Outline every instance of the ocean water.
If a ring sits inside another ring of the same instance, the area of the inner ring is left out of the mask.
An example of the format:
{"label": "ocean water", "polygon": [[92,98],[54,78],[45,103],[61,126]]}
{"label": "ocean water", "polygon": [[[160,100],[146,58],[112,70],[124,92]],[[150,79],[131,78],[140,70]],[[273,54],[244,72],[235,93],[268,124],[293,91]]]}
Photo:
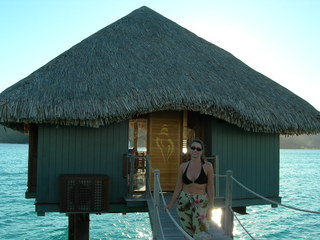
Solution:
{"label": "ocean water", "polygon": [[[15,240],[25,239],[40,240],[63,240],[67,239],[68,233],[68,219],[65,214],[55,213],[46,213],[46,216],[37,216],[34,205],[34,199],[25,199],[25,194],[27,182],[27,171],[28,145],[20,144],[0,144],[0,236],[0,240],[14,239]],[[126,215],[118,214],[114,214],[90,215],[90,239],[110,239],[114,240],[123,239],[151,239],[152,235],[149,219],[147,213],[131,213]]]}
{"label": "ocean water", "polygon": [[[320,150],[280,150],[280,195],[282,198],[282,204],[288,205],[297,208],[320,212]],[[297,211],[279,206],[278,208],[271,208],[270,205],[263,206],[248,207],[248,215],[237,215],[241,222],[247,229],[250,234],[256,239],[275,239],[320,240],[320,214],[314,214]],[[237,223],[235,230],[235,239],[251,239]]]}
{"label": "ocean water", "polygon": [[[25,199],[24,195],[26,190],[27,178],[27,158],[28,146],[21,144],[0,144],[0,239],[56,239],[67,239],[68,218],[64,214],[56,213],[47,213],[45,217],[37,217],[34,208],[34,199]],[[314,211],[320,211],[320,150],[280,150],[280,194],[283,204]],[[241,222],[255,239],[307,239],[313,240],[320,239],[320,215],[294,211],[283,207],[273,208],[269,205],[249,207],[247,215],[237,215]],[[90,215],[90,239],[110,239],[114,240],[123,239],[152,239],[150,223],[147,213],[132,213],[127,215],[115,214]],[[234,239],[250,239],[240,225],[235,222]]]}

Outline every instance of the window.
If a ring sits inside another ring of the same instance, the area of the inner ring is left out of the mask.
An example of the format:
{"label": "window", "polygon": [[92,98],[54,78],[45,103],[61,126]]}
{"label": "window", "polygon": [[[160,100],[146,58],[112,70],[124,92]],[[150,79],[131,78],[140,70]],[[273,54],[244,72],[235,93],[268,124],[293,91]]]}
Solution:
{"label": "window", "polygon": [[139,118],[135,119],[133,119],[129,121],[129,142],[128,146],[129,150],[129,153],[138,155],[140,154],[145,155],[147,152],[147,119]]}

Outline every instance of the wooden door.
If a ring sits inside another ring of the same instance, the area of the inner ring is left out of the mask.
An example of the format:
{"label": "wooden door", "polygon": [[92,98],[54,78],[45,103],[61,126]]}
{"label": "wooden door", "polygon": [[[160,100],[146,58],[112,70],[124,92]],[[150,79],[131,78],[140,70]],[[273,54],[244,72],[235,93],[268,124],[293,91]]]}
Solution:
{"label": "wooden door", "polygon": [[167,111],[165,112],[158,112],[150,114],[149,122],[148,141],[148,152],[151,157],[151,167],[154,169],[160,169],[161,186],[164,191],[173,191],[176,183],[178,169],[182,155],[182,114],[179,112]]}

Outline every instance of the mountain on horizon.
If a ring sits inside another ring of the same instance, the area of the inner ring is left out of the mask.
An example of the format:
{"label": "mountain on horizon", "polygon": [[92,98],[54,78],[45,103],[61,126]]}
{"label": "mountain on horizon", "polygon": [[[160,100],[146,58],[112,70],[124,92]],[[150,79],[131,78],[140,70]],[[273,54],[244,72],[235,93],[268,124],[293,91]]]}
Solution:
{"label": "mountain on horizon", "polygon": [[2,125],[0,125],[0,143],[15,143],[24,144],[28,143],[28,136],[27,134],[23,134],[17,131],[15,131]]}
{"label": "mountain on horizon", "polygon": [[318,135],[309,135],[289,136],[280,136],[280,148],[283,149],[320,149],[320,134],[316,134]]}

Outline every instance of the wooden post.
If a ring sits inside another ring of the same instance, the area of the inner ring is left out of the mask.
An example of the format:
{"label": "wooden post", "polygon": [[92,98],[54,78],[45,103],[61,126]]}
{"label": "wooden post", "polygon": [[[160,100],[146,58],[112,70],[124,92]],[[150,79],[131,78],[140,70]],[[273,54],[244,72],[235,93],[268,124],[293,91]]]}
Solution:
{"label": "wooden post", "polygon": [[68,225],[68,240],[89,240],[89,213],[78,213],[74,214],[69,214],[68,217],[69,224]]}
{"label": "wooden post", "polygon": [[28,163],[28,185],[27,183],[28,188],[26,194],[26,198],[35,198],[36,194],[37,176],[37,160],[38,132],[38,126],[33,124],[29,124],[29,142]]}
{"label": "wooden post", "polygon": [[133,155],[135,154],[131,155],[129,159],[130,163],[130,168],[129,183],[129,195],[132,196],[134,189],[134,178],[135,162],[135,155]]}
{"label": "wooden post", "polygon": [[232,171],[230,170],[229,169],[226,173],[227,176],[226,181],[225,205],[224,214],[224,230],[226,235],[232,237],[233,239],[233,214],[231,210],[230,209],[232,206]]}
{"label": "wooden post", "polygon": [[[215,182],[215,195],[216,197],[220,197],[220,180],[219,176],[217,176],[214,178]],[[215,159],[214,170],[216,175],[219,175],[219,156],[217,155],[216,154]]]}
{"label": "wooden post", "polygon": [[153,219],[153,239],[157,239],[158,237],[159,231],[159,227],[160,225],[158,216],[159,204],[159,184],[158,182],[160,178],[160,173],[159,169],[155,169],[154,172],[154,192],[153,196],[154,202],[153,201],[154,207],[153,205],[154,210]]}
{"label": "wooden post", "polygon": [[145,180],[146,188],[146,192],[147,194],[150,190],[150,187],[149,182],[150,184],[149,180],[150,182],[150,155],[146,155],[146,167]]}

